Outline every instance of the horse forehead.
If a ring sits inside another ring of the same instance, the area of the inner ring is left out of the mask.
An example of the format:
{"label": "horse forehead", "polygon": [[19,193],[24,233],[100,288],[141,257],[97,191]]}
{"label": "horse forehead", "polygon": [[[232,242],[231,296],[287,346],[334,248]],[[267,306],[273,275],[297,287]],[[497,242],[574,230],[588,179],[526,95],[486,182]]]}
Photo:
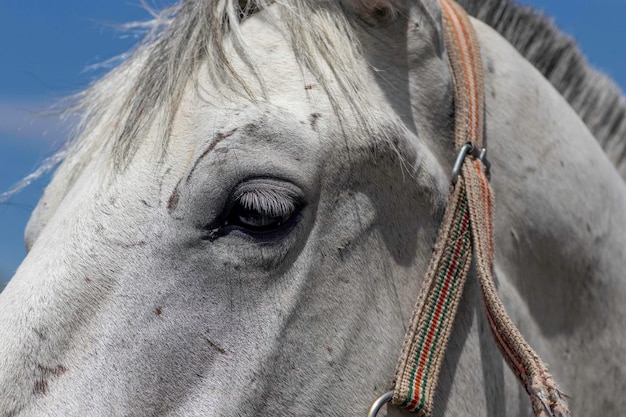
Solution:
{"label": "horse forehead", "polygon": [[[241,25],[241,35],[245,43],[245,52],[233,46],[232,39],[227,38],[224,46],[226,55],[231,62],[232,68],[237,75],[257,97],[265,97],[275,104],[295,111],[307,101],[307,92],[315,88],[314,76],[298,61],[286,28],[281,25],[279,21],[275,23],[269,23],[281,15],[265,16],[270,13],[278,13],[276,6],[271,8],[253,16]],[[228,108],[238,101],[238,97],[228,96],[210,97],[218,103],[217,107]],[[208,90],[212,89],[212,81],[210,72],[201,70],[198,75],[200,84],[209,86]]]}

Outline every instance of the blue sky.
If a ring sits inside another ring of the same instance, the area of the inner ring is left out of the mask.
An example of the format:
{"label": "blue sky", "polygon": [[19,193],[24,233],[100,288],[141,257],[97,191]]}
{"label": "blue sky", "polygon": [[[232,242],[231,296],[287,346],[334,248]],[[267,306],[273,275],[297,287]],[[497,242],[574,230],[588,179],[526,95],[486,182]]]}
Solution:
{"label": "blue sky", "polygon": [[[38,166],[46,156],[50,156],[64,139],[63,129],[54,120],[36,115],[56,100],[81,90],[102,72],[92,67],[131,48],[138,40],[135,35],[119,32],[116,25],[150,18],[139,0],[109,1],[79,0],[0,0],[0,49],[2,56],[0,63],[0,193],[8,189]],[[626,0],[527,0],[523,3],[537,7],[556,20],[557,25],[575,37],[592,64],[614,78],[626,91],[626,48],[623,43],[626,38]],[[4,280],[11,277],[24,256],[23,229],[49,178],[45,177],[12,198],[9,203],[0,205],[0,289]],[[155,0],[148,2],[158,8],[171,3],[167,0]]]}

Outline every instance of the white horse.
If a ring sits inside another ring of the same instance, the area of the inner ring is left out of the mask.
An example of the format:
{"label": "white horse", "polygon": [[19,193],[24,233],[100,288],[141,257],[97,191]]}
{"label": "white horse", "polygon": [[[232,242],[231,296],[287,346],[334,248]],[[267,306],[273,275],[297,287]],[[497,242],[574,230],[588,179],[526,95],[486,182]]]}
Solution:
{"label": "white horse", "polygon": [[[260,1],[243,8],[228,0],[186,0],[160,17],[154,32],[132,58],[87,90],[76,107],[83,115],[83,125],[30,221],[26,233],[28,256],[0,297],[0,416],[363,416],[372,401],[389,389],[407,323],[426,268],[447,197],[454,158],[454,109],[451,73],[442,37],[440,4],[434,0]],[[505,1],[465,1],[467,7],[503,34],[547,75],[564,96],[497,31],[475,19],[485,71],[486,129],[496,200],[496,269],[500,294],[514,322],[547,363],[569,399],[572,416],[623,416],[626,409],[626,234],[626,191],[623,180],[626,122],[624,101],[608,80],[589,69],[572,46],[539,16]],[[472,271],[464,291],[435,396],[435,416],[527,416],[532,413],[524,391],[508,371],[491,338]],[[404,415],[400,409],[388,405],[379,415]]]}

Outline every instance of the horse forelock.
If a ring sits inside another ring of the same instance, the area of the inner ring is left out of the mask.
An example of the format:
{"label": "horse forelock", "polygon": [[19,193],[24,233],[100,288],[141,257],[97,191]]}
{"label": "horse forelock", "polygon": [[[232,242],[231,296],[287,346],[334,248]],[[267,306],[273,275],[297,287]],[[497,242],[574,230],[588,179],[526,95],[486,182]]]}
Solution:
{"label": "horse forelock", "polygon": [[[262,71],[251,58],[241,26],[246,20],[265,10],[267,20],[279,22],[291,46],[297,60],[310,71],[327,94],[339,119],[345,117],[344,107],[338,103],[337,97],[347,98],[352,117],[356,116],[363,131],[375,131],[376,127],[370,126],[372,106],[365,105],[367,92],[361,81],[363,66],[358,64],[361,54],[351,13],[359,11],[359,0],[333,2],[304,0],[286,1],[251,0],[247,1],[215,0],[199,1],[185,1],[156,15],[151,24],[152,30],[129,58],[91,86],[70,99],[67,113],[77,115],[78,124],[64,151],[71,157],[80,149],[88,148],[87,154],[103,148],[109,155],[114,168],[124,167],[150,131],[156,133],[161,142],[161,148],[165,151],[175,114],[185,89],[197,80],[198,71],[205,71],[213,84],[213,92],[253,103],[267,99]],[[242,78],[233,66],[233,52],[255,76],[254,85]]]}

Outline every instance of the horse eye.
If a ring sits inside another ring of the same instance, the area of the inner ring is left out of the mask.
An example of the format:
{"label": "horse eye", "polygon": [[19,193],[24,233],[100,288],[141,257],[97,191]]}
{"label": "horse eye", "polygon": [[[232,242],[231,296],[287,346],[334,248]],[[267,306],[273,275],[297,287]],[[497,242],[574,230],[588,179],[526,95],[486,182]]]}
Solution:
{"label": "horse eye", "polygon": [[277,231],[293,222],[299,207],[298,201],[296,197],[290,190],[279,188],[260,188],[245,190],[235,197],[235,203],[231,208],[226,221],[227,226],[236,227],[254,233],[260,233]]}
{"label": "horse eye", "polygon": [[270,214],[262,210],[252,208],[248,208],[239,203],[233,209],[229,218],[229,224],[237,226],[253,231],[269,231],[280,227],[290,220],[295,210],[295,208],[280,214]]}

